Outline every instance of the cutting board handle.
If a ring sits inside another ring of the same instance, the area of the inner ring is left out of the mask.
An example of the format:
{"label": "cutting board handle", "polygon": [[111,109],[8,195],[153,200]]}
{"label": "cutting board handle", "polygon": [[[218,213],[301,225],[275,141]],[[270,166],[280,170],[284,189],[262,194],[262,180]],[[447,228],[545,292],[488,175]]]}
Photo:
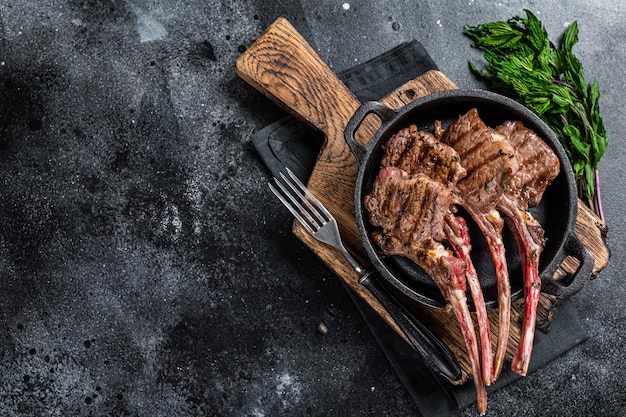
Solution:
{"label": "cutting board handle", "polygon": [[295,28],[285,18],[278,18],[237,60],[235,70],[239,76],[286,110],[321,130],[327,138],[342,137],[344,129],[349,119],[360,105],[359,100],[319,56]]}

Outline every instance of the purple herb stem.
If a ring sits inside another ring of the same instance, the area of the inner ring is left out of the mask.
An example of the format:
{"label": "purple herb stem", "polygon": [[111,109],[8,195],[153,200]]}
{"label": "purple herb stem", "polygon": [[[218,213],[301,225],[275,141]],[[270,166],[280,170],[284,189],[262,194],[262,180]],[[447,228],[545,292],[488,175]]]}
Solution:
{"label": "purple herb stem", "polygon": [[590,111],[583,97],[581,92],[572,85],[556,78],[552,78],[552,82],[566,87],[573,91],[579,99],[584,108],[586,113],[589,120],[591,120],[590,113]]}
{"label": "purple herb stem", "polygon": [[573,91],[580,97],[580,93],[575,87],[570,84],[556,78],[552,78],[552,82],[562,85],[572,90]]}

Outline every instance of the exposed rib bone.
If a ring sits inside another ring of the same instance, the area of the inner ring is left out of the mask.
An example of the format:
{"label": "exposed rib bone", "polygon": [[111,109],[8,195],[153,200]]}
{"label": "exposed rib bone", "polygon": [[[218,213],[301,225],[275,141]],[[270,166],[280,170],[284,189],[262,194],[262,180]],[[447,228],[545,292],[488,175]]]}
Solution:
{"label": "exposed rib bone", "polygon": [[520,164],[520,168],[499,202],[498,207],[507,217],[507,223],[515,238],[523,269],[525,301],[522,329],[518,346],[512,362],[512,371],[526,376],[532,352],[536,320],[536,311],[540,293],[541,283],[538,270],[540,256],[544,248],[543,229],[533,216],[528,212],[528,208],[539,204],[546,188],[559,173],[560,165],[558,158],[546,143],[534,132],[518,121],[507,121],[496,128],[496,132],[504,136],[509,143],[515,148],[516,156]]}
{"label": "exposed rib bone", "polygon": [[483,379],[487,385],[491,385],[493,374],[493,361],[489,322],[487,314],[482,290],[476,270],[470,257],[471,247],[469,236],[469,230],[465,221],[462,217],[455,216],[451,213],[446,214],[446,223],[445,227],[446,237],[456,256],[467,264],[465,274],[475,308],[480,344],[482,372]]}
{"label": "exposed rib bone", "polygon": [[[422,131],[418,131],[415,125],[411,125],[392,136],[385,145],[385,153],[381,160],[381,167],[397,167],[411,175],[423,174],[439,182],[450,191],[455,190],[455,184],[467,174],[461,163],[458,154],[453,148],[442,143],[432,134]],[[449,212],[445,216],[445,223],[444,228],[447,240],[458,258],[464,261],[466,265],[466,275],[476,312],[481,351],[482,374],[486,384],[490,385],[493,379],[493,362],[490,331],[484,299],[476,271],[470,256],[471,247],[467,225],[465,220]]]}
{"label": "exposed rib bone", "polygon": [[403,170],[393,167],[387,167],[380,170],[371,192],[364,200],[372,225],[380,228],[371,235],[374,241],[385,255],[400,255],[411,259],[432,277],[455,314],[465,341],[471,366],[476,391],[478,411],[482,414],[486,412],[487,398],[485,382],[482,376],[478,342],[466,299],[466,263],[454,255],[440,243],[444,236],[444,217],[451,202],[449,190],[440,183],[422,174],[410,176]]}
{"label": "exposed rib bone", "polygon": [[463,167],[467,169],[467,175],[457,183],[457,190],[454,194],[455,202],[464,208],[474,220],[485,237],[494,264],[498,291],[499,323],[498,338],[492,376],[488,383],[494,382],[500,374],[505,357],[510,327],[510,284],[504,246],[502,240],[503,221],[496,209],[501,197],[511,178],[519,168],[511,145],[505,141],[503,136],[488,128],[479,117],[476,109],[472,109],[452,123],[444,132],[439,124],[435,129],[443,142],[451,146],[459,153]]}

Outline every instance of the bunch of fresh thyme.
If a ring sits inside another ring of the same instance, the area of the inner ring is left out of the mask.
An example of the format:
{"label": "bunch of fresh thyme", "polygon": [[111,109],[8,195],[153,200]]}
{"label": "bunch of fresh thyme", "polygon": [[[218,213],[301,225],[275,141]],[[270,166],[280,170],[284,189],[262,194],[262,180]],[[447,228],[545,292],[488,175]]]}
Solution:
{"label": "bunch of fresh thyme", "polygon": [[464,33],[473,40],[474,46],[480,49],[487,64],[483,72],[470,62],[472,71],[490,81],[494,89],[520,102],[533,111],[553,130],[563,145],[572,164],[573,170],[579,185],[579,197],[584,201],[604,220],[600,191],[598,163],[606,149],[608,141],[599,108],[599,86],[596,80],[590,85],[586,83],[582,65],[572,50],[578,39],[578,27],[576,22],[569,25],[563,35],[560,46],[556,47],[549,39],[547,32],[538,18],[526,9],[526,18],[516,16],[509,20],[482,24],[474,27],[466,27]]}

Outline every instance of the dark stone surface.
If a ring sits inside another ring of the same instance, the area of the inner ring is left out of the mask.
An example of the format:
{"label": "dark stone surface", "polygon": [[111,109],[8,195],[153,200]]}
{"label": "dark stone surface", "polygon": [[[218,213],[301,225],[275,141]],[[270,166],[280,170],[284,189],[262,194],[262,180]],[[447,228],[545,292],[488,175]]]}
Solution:
{"label": "dark stone surface", "polygon": [[[590,79],[597,78],[601,86],[603,115],[611,143],[601,166],[604,200],[613,254],[609,267],[572,299],[592,338],[539,371],[490,395],[489,415],[621,416],[626,408],[623,354],[625,350],[624,221],[624,80],[626,5],[606,0],[567,0],[557,5],[522,1],[358,2],[345,9],[342,2],[304,0],[290,4],[276,1],[40,0],[0,1],[0,374],[0,416],[190,416],[419,415],[414,405],[337,279],[290,232],[291,218],[267,191],[269,175],[249,140],[252,133],[285,114],[237,77],[232,70],[237,57],[277,16],[287,16],[337,72],[414,37],[422,42],[442,70],[462,87],[481,86],[467,70],[467,60],[479,57],[462,35],[463,25],[508,18],[529,7],[543,20],[552,36],[562,33],[565,24],[578,19],[581,40],[576,50]],[[330,329],[323,337],[316,328],[322,320]],[[475,415],[471,406],[457,415]]]}

